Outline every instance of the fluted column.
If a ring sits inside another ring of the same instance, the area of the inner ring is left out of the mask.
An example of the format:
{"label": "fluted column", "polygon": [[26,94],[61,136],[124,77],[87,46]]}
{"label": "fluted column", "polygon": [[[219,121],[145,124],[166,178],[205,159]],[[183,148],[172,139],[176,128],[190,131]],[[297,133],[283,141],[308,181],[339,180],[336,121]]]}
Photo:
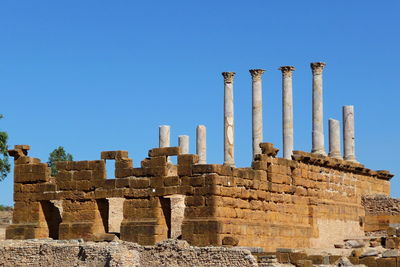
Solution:
{"label": "fluted column", "polygon": [[196,129],[196,153],[199,157],[199,164],[206,164],[206,127],[203,125],[198,125]]}
{"label": "fluted column", "polygon": [[180,135],[182,136],[178,136],[178,144],[181,150],[181,154],[189,154],[189,136],[187,135]]}
{"label": "fluted column", "polygon": [[235,166],[234,157],[234,120],[233,97],[233,78],[236,72],[223,72],[222,74],[224,78],[224,164],[230,166]]}
{"label": "fluted column", "polygon": [[283,158],[291,159],[293,148],[293,141],[294,137],[293,132],[293,111],[292,88],[292,72],[296,69],[292,66],[283,66],[278,69],[282,71],[282,121],[283,143]]}
{"label": "fluted column", "polygon": [[340,146],[340,124],[338,120],[333,119],[329,119],[329,156],[333,158],[342,159],[341,151]]}
{"label": "fluted column", "polygon": [[349,161],[356,162],[357,162],[355,155],[355,144],[354,123],[354,106],[343,106],[343,129],[344,155],[344,159]]}
{"label": "fluted column", "polygon": [[326,64],[322,62],[315,62],[311,63],[311,67],[313,76],[312,89],[312,152],[317,154],[326,155],[324,144],[323,118],[323,86],[322,75],[323,69]]}
{"label": "fluted column", "polygon": [[253,69],[249,71],[252,77],[252,133],[253,159],[256,154],[261,154],[261,149],[259,145],[263,140],[263,131],[262,108],[262,74],[266,71],[262,69]]}

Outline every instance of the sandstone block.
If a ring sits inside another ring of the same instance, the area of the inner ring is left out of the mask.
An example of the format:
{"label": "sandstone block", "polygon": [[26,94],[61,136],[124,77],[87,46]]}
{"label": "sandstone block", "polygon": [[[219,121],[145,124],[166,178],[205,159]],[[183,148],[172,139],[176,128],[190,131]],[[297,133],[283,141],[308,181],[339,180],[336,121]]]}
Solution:
{"label": "sandstone block", "polygon": [[259,145],[262,151],[262,154],[265,154],[271,157],[276,157],[276,156],[279,151],[279,149],[273,147],[275,146],[271,143],[260,143]]}
{"label": "sandstone block", "polygon": [[214,164],[198,164],[193,166],[193,173],[216,173],[222,175],[232,175],[232,168],[226,165]]}
{"label": "sandstone block", "polygon": [[375,257],[363,257],[365,258],[360,258],[359,263],[359,264],[363,264],[369,267],[381,267],[377,265],[377,258]]}
{"label": "sandstone block", "polygon": [[110,160],[116,160],[121,159],[128,158],[128,151],[105,151],[101,152],[101,159],[105,160],[109,159]]}
{"label": "sandstone block", "polygon": [[395,258],[378,258],[376,261],[376,266],[383,267],[396,267],[398,266]]}
{"label": "sandstone block", "polygon": [[132,168],[133,166],[133,160],[128,158],[122,158],[117,160],[116,160],[115,164],[115,168],[118,169]]}
{"label": "sandstone block", "polygon": [[196,206],[196,207],[200,206],[204,206],[205,204],[205,198],[202,196],[186,196],[185,199],[185,205],[188,206]]}
{"label": "sandstone block", "polygon": [[225,236],[222,240],[222,245],[229,246],[237,246],[239,243],[239,239],[235,237],[229,236]]}
{"label": "sandstone block", "polygon": [[168,156],[176,156],[180,154],[181,153],[180,148],[181,147],[164,147],[160,148],[154,148],[150,150],[149,151],[148,153],[149,157]]}
{"label": "sandstone block", "polygon": [[73,180],[92,180],[93,178],[93,171],[89,170],[80,170],[78,171],[74,171],[73,174]]}

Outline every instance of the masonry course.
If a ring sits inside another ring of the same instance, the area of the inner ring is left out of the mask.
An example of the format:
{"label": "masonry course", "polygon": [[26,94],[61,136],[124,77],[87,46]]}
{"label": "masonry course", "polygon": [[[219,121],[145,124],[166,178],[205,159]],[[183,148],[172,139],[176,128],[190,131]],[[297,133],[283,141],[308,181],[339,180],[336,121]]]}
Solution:
{"label": "masonry course", "polygon": [[[149,157],[141,161],[141,168],[134,168],[127,151],[102,151],[100,160],[57,163],[58,176],[52,178],[47,164],[27,155],[27,149],[16,148],[9,153],[15,158],[15,182],[14,191],[15,209],[12,224],[7,228],[6,239],[54,238],[58,239],[110,240],[114,234],[109,231],[109,198],[121,198],[123,203],[119,235],[122,240],[134,242],[143,245],[151,245],[169,238],[179,229],[181,238],[196,246],[223,245],[224,238],[235,238],[240,246],[261,247],[270,252],[280,247],[302,248],[331,246],[333,237],[340,241],[350,234],[362,234],[365,212],[361,202],[362,196],[368,194],[378,194],[389,195],[391,174],[386,171],[373,171],[360,164],[300,151],[293,151],[292,160],[275,157],[276,151],[272,144],[260,144],[263,154],[257,154],[250,168],[237,168],[225,165],[211,164],[198,164],[198,155],[182,154],[179,147],[156,148],[149,150]],[[171,218],[173,197],[183,197],[185,205],[179,205],[183,218],[178,226]],[[115,160],[115,179],[106,179],[105,160]],[[172,164],[166,157],[177,156],[177,165]]]}

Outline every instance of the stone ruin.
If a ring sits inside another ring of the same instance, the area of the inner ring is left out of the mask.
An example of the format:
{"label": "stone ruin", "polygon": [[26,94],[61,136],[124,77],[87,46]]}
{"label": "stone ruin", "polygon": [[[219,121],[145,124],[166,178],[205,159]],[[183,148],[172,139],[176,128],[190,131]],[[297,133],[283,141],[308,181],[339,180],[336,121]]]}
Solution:
{"label": "stone ruin", "polygon": [[[354,137],[354,110],[352,106],[343,106],[343,128],[344,156],[340,151],[340,126],[337,120],[329,119],[329,154],[325,152],[324,144],[322,102],[322,71],[325,63],[311,63],[313,74],[313,128],[311,153],[293,150],[292,74],[294,68],[290,66],[281,67],[283,98],[283,158],[276,158],[278,150],[270,143],[263,143],[262,125],[261,76],[264,70],[250,70],[253,80],[253,160],[250,168],[236,168],[234,158],[233,79],[235,73],[224,71],[224,164],[206,164],[206,130],[204,125],[197,127],[196,154],[189,154],[188,136],[179,136],[179,146],[170,147],[170,127],[165,125],[160,127],[159,147],[149,150],[148,157],[142,160],[139,167],[135,167],[127,151],[104,151],[98,160],[84,161],[56,162],[57,175],[52,178],[48,165],[28,155],[29,145],[17,145],[9,153],[14,159],[14,211],[12,224],[7,227],[5,239],[82,239],[86,241],[101,241],[118,239],[144,245],[152,245],[171,238],[183,239],[193,246],[229,246],[258,247],[271,252],[279,248],[328,248],[351,236],[364,236],[365,227],[372,229],[374,217],[363,207],[366,195],[380,195],[388,197],[390,193],[390,179],[394,176],[387,171],[374,171],[356,161]],[[115,161],[115,179],[106,178],[106,161]],[[175,165],[170,157],[178,157]]]}

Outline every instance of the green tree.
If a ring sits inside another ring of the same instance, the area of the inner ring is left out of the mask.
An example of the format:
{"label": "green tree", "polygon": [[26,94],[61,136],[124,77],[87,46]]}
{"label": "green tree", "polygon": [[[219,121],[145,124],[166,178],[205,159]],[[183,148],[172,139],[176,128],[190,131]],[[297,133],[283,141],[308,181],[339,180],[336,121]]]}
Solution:
{"label": "green tree", "polygon": [[[8,147],[7,143],[8,139],[8,134],[5,132],[0,132],[0,181],[4,180],[9,172],[10,172],[10,165],[8,155],[8,151],[7,153]],[[0,115],[0,119],[3,118],[3,115]]]}
{"label": "green tree", "polygon": [[53,150],[50,154],[48,164],[51,168],[51,174],[52,176],[56,176],[57,172],[56,165],[55,163],[61,161],[71,161],[73,160],[73,156],[71,154],[67,153],[66,152],[62,146],[59,146],[59,147]]}

